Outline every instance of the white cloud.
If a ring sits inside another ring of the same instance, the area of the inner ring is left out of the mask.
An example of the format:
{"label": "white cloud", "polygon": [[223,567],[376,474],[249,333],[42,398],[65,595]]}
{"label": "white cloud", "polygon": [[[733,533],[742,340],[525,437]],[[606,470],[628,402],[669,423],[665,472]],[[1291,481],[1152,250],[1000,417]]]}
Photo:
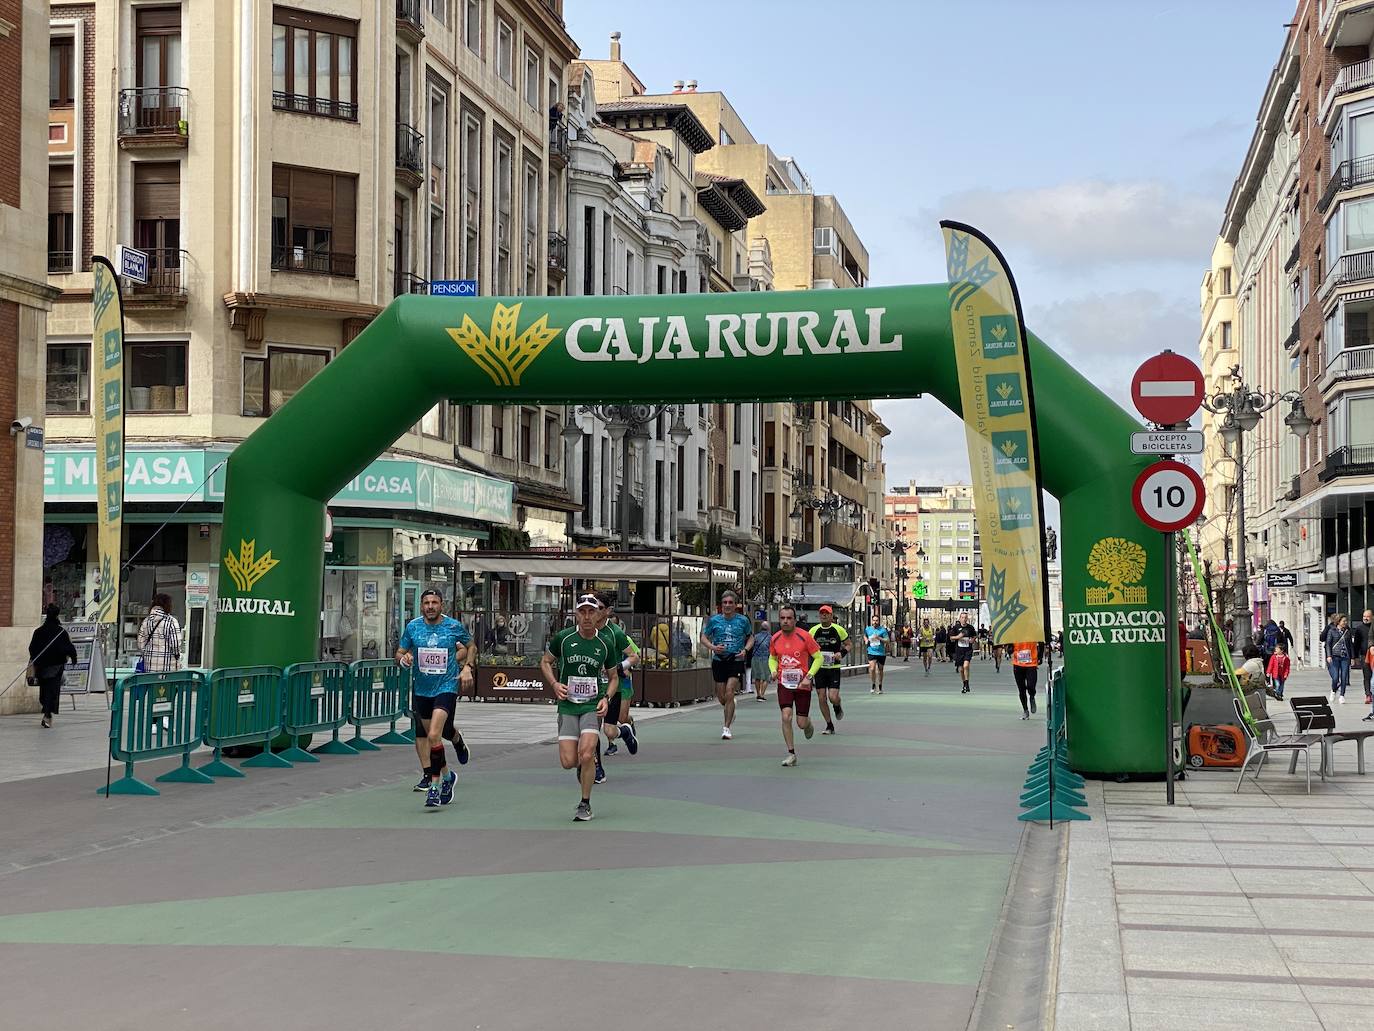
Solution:
{"label": "white cloud", "polygon": [[1042,267],[1064,270],[1090,270],[1106,265],[1134,265],[1163,262],[1196,265],[1210,252],[1219,227],[1220,207],[1217,198],[1182,192],[1164,181],[1155,179],[1132,181],[1079,180],[1038,188],[1011,190],[974,189],[951,194],[939,200],[939,216],[925,212],[917,223],[925,230],[938,217],[951,217],[979,227],[1008,252],[1023,255]]}

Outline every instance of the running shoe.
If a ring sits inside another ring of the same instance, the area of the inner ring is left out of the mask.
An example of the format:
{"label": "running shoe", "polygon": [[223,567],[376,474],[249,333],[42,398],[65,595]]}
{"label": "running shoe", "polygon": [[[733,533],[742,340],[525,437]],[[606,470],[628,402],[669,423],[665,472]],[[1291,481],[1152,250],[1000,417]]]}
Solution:
{"label": "running shoe", "polygon": [[837,720],[843,720],[843,710],[842,703],[837,700],[834,705],[834,712]]}
{"label": "running shoe", "polygon": [[758,702],[762,702],[766,699],[764,697],[760,695],[756,695],[756,701]]}
{"label": "running shoe", "polygon": [[806,739],[811,739],[814,734],[814,724],[809,722],[808,723],[803,732]]}
{"label": "running shoe", "polygon": [[631,755],[637,754],[639,746],[635,729],[632,725],[625,723],[619,725],[619,730],[622,740],[624,740],[628,750]]}
{"label": "running shoe", "polygon": [[[1030,701],[1030,710],[1032,714],[1035,714],[1037,711],[1036,701],[1033,697]],[[1280,694],[1279,699],[1283,698]]]}
{"label": "running shoe", "polygon": [[794,753],[790,753],[782,762],[781,765],[785,767],[793,767],[797,765],[797,758]]}
{"label": "running shoe", "polygon": [[470,757],[470,752],[464,739],[460,733],[457,741],[454,745],[458,761],[462,765],[468,764]]}
{"label": "running shoe", "polygon": [[594,783],[598,785],[605,783],[606,779],[606,775],[604,769],[601,764],[597,764],[594,780]]}
{"label": "running shoe", "polygon": [[588,801],[580,801],[575,811],[574,820],[578,822],[583,822],[593,820],[593,814],[590,805]]}
{"label": "running shoe", "polygon": [[426,809],[438,808],[441,804],[441,795],[442,791],[441,786],[438,782],[431,782],[428,788],[427,795],[424,805]]}
{"label": "running shoe", "polygon": [[448,805],[452,801],[456,784],[456,773],[450,771],[441,779],[440,792],[440,805]]}
{"label": "running shoe", "polygon": [[721,739],[728,740],[732,739],[732,733],[730,727],[724,727],[722,732]]}
{"label": "running shoe", "polygon": [[835,735],[835,729],[833,725],[827,725],[826,729],[821,732],[823,736],[828,735]]}
{"label": "running shoe", "polygon": [[618,746],[615,742],[611,742],[603,751],[603,755],[607,757],[616,755],[619,750]]}
{"label": "running shoe", "polygon": [[877,689],[875,685],[874,685],[870,687],[870,692],[871,694],[875,694],[877,693]]}
{"label": "running shoe", "polygon": [[422,774],[421,776],[413,788],[413,792],[424,792],[428,790],[430,783],[430,778],[428,774]]}
{"label": "running shoe", "polygon": [[1027,711],[1023,711],[1022,720],[1028,720],[1030,717],[1030,713]]}

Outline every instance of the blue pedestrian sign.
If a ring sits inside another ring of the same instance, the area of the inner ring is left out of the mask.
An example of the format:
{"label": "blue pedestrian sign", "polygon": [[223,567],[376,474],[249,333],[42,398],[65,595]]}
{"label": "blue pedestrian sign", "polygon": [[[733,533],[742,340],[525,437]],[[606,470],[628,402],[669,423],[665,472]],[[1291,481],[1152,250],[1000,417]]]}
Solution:
{"label": "blue pedestrian sign", "polygon": [[464,297],[478,297],[478,282],[474,280],[437,280],[430,283],[430,295],[435,296]]}

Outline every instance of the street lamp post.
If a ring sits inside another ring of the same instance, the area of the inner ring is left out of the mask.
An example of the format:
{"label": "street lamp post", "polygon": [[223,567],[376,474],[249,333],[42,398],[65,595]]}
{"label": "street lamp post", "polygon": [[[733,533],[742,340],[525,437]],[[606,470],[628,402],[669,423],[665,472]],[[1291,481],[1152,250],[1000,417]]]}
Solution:
{"label": "street lamp post", "polygon": [[[874,542],[872,554],[877,555],[886,550],[896,555],[897,568],[894,573],[899,581],[900,592],[895,614],[899,627],[904,625],[902,615],[906,602],[905,584],[909,574],[906,564],[906,554],[913,546],[903,537],[898,536],[890,540]],[[918,542],[914,546],[914,555],[919,560],[926,555]]]}
{"label": "street lamp post", "polygon": [[1225,444],[1231,449],[1236,466],[1237,558],[1238,573],[1234,587],[1234,639],[1232,647],[1238,655],[1252,643],[1252,625],[1245,529],[1245,470],[1242,436],[1255,428],[1264,414],[1281,402],[1290,402],[1291,408],[1283,423],[1300,439],[1305,439],[1313,424],[1304,407],[1300,394],[1295,391],[1282,392],[1257,390],[1244,383],[1238,364],[1231,369],[1232,390],[1218,392],[1201,404],[1205,410],[1222,418],[1219,432]]}
{"label": "street lamp post", "polygon": [[668,432],[669,440],[677,447],[684,446],[690,438],[690,432],[684,421],[684,406],[663,404],[612,404],[570,405],[561,434],[566,442],[573,443],[580,441],[584,433],[578,421],[579,415],[589,415],[604,422],[612,439],[620,443],[622,448],[622,466],[620,512],[621,551],[630,551],[630,463],[632,446],[635,441],[647,442],[649,435],[647,427],[670,409],[674,409],[674,416]]}

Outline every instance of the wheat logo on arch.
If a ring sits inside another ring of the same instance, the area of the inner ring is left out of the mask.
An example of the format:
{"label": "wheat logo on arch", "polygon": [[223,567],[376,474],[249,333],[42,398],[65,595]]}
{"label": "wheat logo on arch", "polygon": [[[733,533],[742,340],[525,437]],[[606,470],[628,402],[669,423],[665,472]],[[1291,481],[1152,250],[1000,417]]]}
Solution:
{"label": "wheat logo on arch", "polygon": [[1087,571],[1095,579],[1108,585],[1106,587],[1086,589],[1086,604],[1092,606],[1119,605],[1144,605],[1148,603],[1148,588],[1138,584],[1145,574],[1147,557],[1144,548],[1132,541],[1118,537],[1107,537],[1094,544],[1089,555]]}
{"label": "wheat logo on arch", "polygon": [[484,331],[465,313],[461,327],[446,330],[463,351],[488,374],[497,386],[519,386],[522,374],[557,336],[560,330],[549,327],[547,314],[542,315],[517,336],[518,323],[521,303],[507,306],[498,302],[495,306],[489,333]]}
{"label": "wheat logo on arch", "polygon": [[280,561],[273,558],[270,550],[266,551],[260,556],[255,557],[256,539],[249,541],[241,540],[238,556],[231,550],[225,553],[223,566],[230,574],[237,589],[244,593],[251,593],[257,582]]}

